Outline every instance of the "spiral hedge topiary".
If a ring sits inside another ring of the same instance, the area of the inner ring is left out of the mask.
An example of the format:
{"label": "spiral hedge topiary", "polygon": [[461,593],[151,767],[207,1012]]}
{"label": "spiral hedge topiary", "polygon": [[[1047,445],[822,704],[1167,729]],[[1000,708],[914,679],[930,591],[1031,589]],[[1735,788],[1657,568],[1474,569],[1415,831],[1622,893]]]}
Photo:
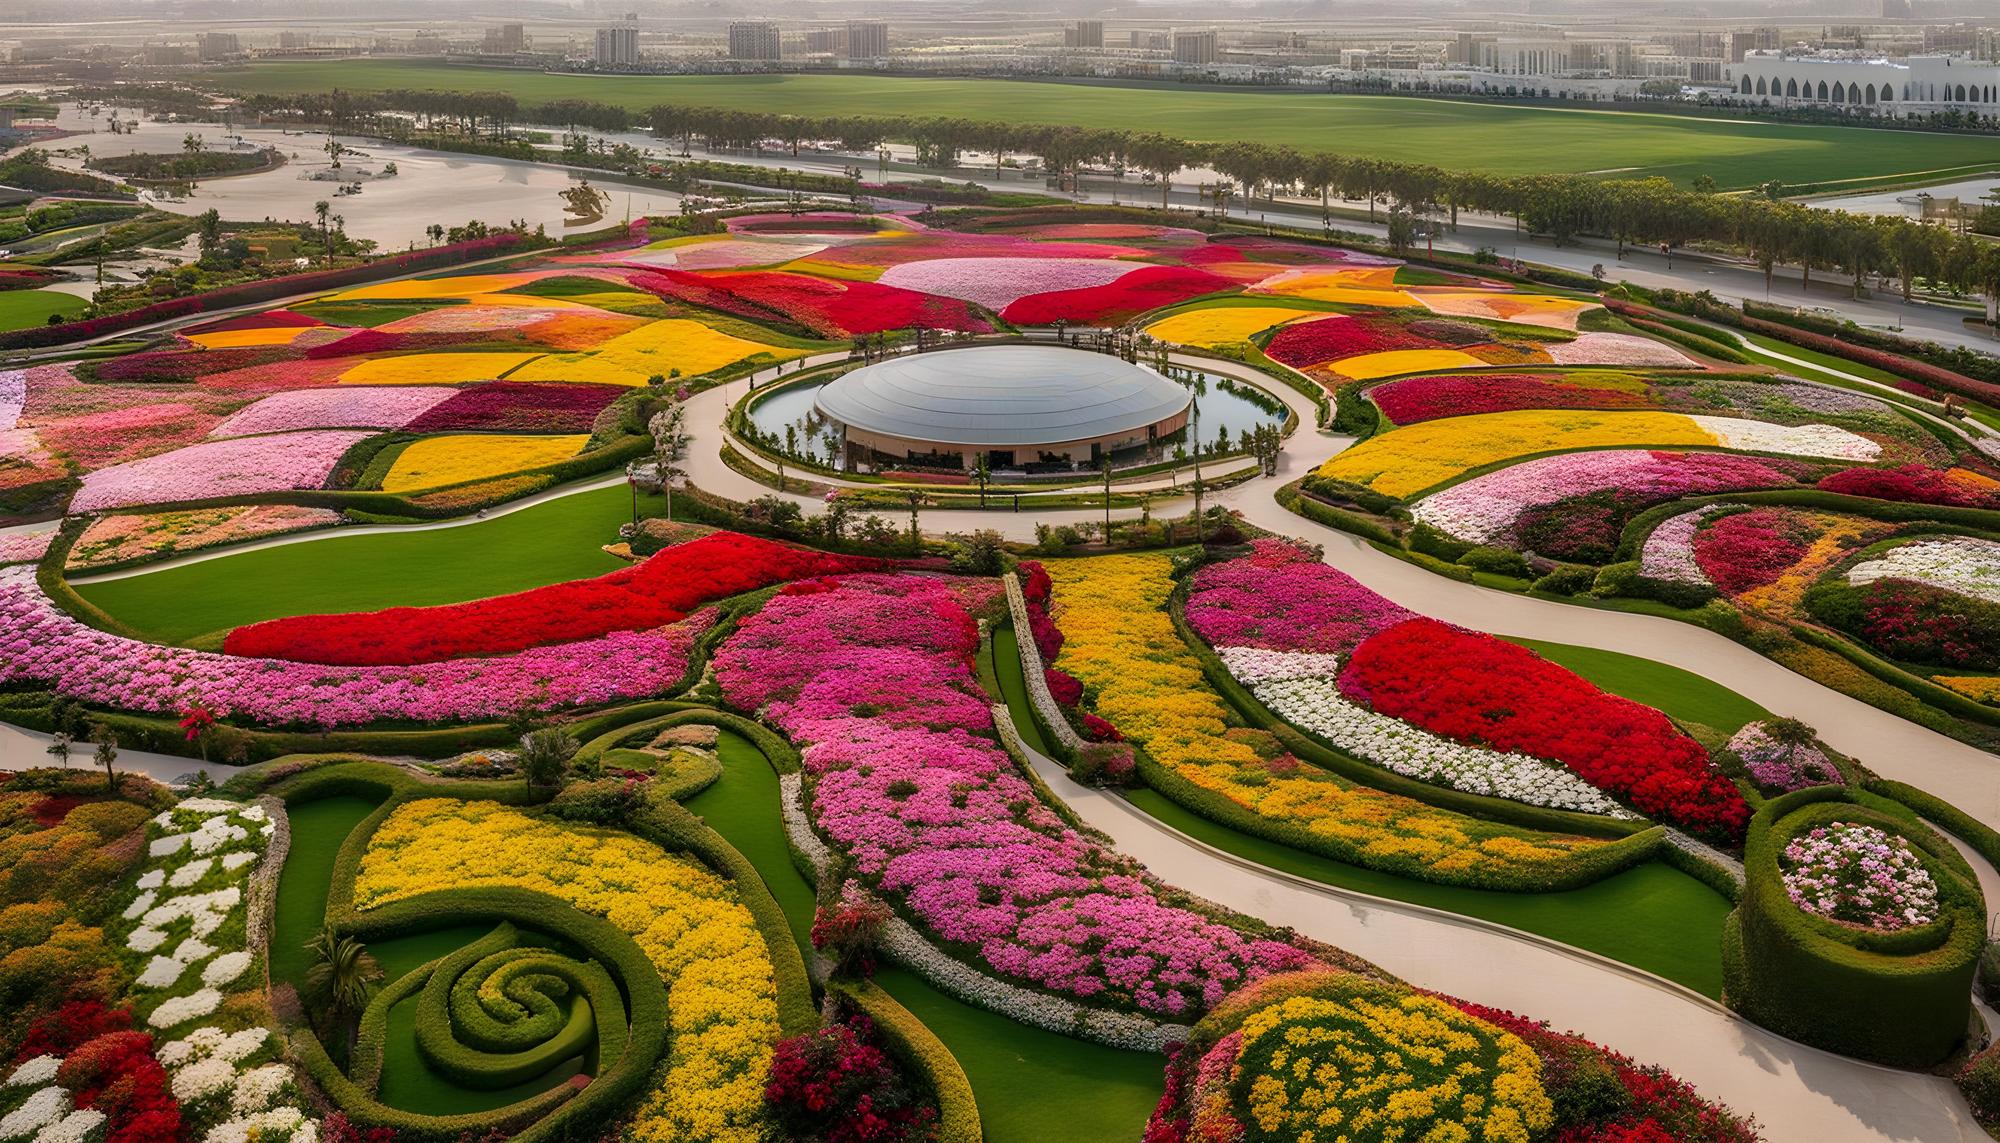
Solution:
{"label": "spiral hedge topiary", "polygon": [[[1745,850],[1746,885],[1740,902],[1725,924],[1723,943],[1726,1000],[1751,1020],[1801,1042],[1871,1061],[1898,1066],[1929,1067],[1949,1056],[1966,1035],[1974,970],[1985,941],[1985,906],[1972,871],[1946,841],[1917,824],[1870,807],[1860,797],[1838,787],[1813,787],[1772,799],[1752,818]],[[1794,836],[1835,821],[1869,825],[1908,840],[1936,882],[1940,915],[1932,922],[1890,932],[1843,924],[1805,912],[1791,901],[1782,877],[1780,857]]]}
{"label": "spiral hedge topiary", "polygon": [[627,1040],[626,1011],[616,983],[599,964],[524,943],[515,926],[503,922],[488,936],[425,966],[429,977],[417,1000],[414,1036],[418,1050],[435,1070],[464,1087],[491,1090],[529,1081],[575,1055],[614,1061],[623,1055]]}

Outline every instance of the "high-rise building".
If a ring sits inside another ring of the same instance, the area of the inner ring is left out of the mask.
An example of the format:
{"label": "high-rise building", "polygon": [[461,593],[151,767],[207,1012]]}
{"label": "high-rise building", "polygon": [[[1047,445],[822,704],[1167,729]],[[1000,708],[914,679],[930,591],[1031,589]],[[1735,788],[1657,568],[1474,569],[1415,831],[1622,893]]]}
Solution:
{"label": "high-rise building", "polygon": [[841,55],[845,54],[846,40],[846,31],[844,27],[809,29],[805,34],[805,50],[810,54],[828,54]]}
{"label": "high-rise building", "polygon": [[1750,51],[1777,50],[1780,46],[1780,33],[1777,27],[1759,27],[1729,32],[1729,44],[1728,57],[1732,63],[1741,63]]}
{"label": "high-rise building", "polygon": [[594,59],[599,66],[624,67],[635,66],[639,61],[636,27],[628,24],[597,29]]}
{"label": "high-rise building", "polygon": [[885,21],[849,21],[846,26],[845,53],[847,59],[871,59],[886,58],[889,54],[889,27]]}
{"label": "high-rise building", "polygon": [[233,33],[221,32],[201,32],[196,37],[197,53],[200,60],[204,62],[218,61],[240,54],[239,38]]}
{"label": "high-rise building", "polygon": [[1199,66],[1213,64],[1217,58],[1217,33],[1213,30],[1187,30],[1175,29],[1172,34],[1173,59],[1179,63]]}
{"label": "high-rise building", "polygon": [[1102,49],[1104,45],[1104,26],[1102,20],[1077,20],[1071,30],[1070,38],[1074,41],[1069,45],[1081,49]]}
{"label": "high-rise building", "polygon": [[776,61],[782,58],[780,29],[776,23],[765,21],[735,21],[730,23],[728,30],[728,54],[733,60]]}
{"label": "high-rise building", "polygon": [[525,51],[527,44],[524,26],[518,22],[496,26],[488,27],[485,32],[483,48],[486,53],[512,55]]}

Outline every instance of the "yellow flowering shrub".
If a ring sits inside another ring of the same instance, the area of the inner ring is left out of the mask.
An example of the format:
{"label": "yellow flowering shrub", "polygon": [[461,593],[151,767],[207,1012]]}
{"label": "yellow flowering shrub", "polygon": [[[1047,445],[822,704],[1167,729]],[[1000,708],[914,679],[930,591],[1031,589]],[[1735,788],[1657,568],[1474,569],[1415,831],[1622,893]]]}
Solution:
{"label": "yellow flowering shrub", "polygon": [[1536,831],[1474,818],[1356,783],[1285,754],[1276,764],[1265,762],[1242,729],[1231,735],[1232,711],[1206,681],[1199,661],[1182,640],[1165,608],[1173,587],[1170,558],[1160,552],[1046,561],[1054,587],[1052,614],[1066,637],[1055,665],[1083,682],[1096,712],[1145,749],[1155,763],[1210,794],[1220,796],[1313,844],[1309,848],[1335,851],[1357,864],[1444,881],[1475,883],[1497,876],[1519,881],[1603,844],[1595,839]]}
{"label": "yellow flowering shrub", "polygon": [[540,355],[530,352],[441,352],[399,355],[364,360],[341,373],[337,381],[342,384],[377,385],[447,385],[499,379]]}
{"label": "yellow flowering shrub", "polygon": [[1172,343],[1212,347],[1243,343],[1256,333],[1302,318],[1328,316],[1324,311],[1282,306],[1219,305],[1181,312],[1154,323],[1145,330],[1153,336]]}
{"label": "yellow flowering shrub", "polygon": [[561,461],[577,454],[589,440],[588,434],[530,435],[474,433],[427,437],[410,443],[396,458],[382,482],[383,492],[403,492],[433,488],[517,472]]}
{"label": "yellow flowering shrub", "polygon": [[1429,1143],[1527,1143],[1542,1138],[1554,1122],[1554,1108],[1542,1084],[1542,1066],[1534,1050],[1515,1035],[1469,1015],[1436,997],[1352,976],[1314,973],[1272,979],[1227,1016],[1236,1027],[1204,1052],[1191,1098],[1197,1121],[1220,1138],[1236,1133],[1245,1139],[1311,1143],[1316,1140],[1399,1140]]}
{"label": "yellow flowering shrub", "polygon": [[509,887],[540,892],[607,921],[631,937],[658,970],[668,992],[670,1046],[661,1082],[639,1107],[629,1137],[644,1143],[710,1140],[757,1143],[762,1109],[762,1090],[779,1031],[773,967],[761,934],[730,883],[693,860],[621,832],[544,819],[495,802],[431,797],[399,805],[371,837],[355,880],[353,899],[358,911],[442,889]]}
{"label": "yellow flowering shrub", "polygon": [[1398,375],[1449,370],[1482,368],[1490,363],[1464,351],[1452,349],[1419,349],[1415,350],[1393,350],[1359,355],[1322,364],[1316,367],[1352,380],[1369,380]]}
{"label": "yellow flowering shrub", "polygon": [[410,279],[370,284],[327,296],[324,301],[341,301],[462,298],[514,289],[550,275],[554,271],[529,271],[509,273],[458,275],[427,279]]}
{"label": "yellow flowering shrub", "polygon": [[1953,677],[1939,676],[1934,681],[1953,690],[1979,701],[1996,704],[2000,704],[2000,677],[1971,676],[1963,677]]}
{"label": "yellow flowering shrub", "polygon": [[1812,511],[1792,510],[1788,514],[1797,517],[1804,527],[1817,534],[1799,560],[1770,583],[1751,588],[1738,596],[1739,602],[1771,614],[1791,618],[1806,618],[1803,608],[1804,594],[1833,565],[1849,554],[1893,532],[1893,526],[1861,517]]}
{"label": "yellow flowering shrub", "polygon": [[1483,465],[1558,450],[1629,447],[1712,446],[1723,443],[1684,414],[1644,411],[1514,410],[1420,422],[1377,435],[1331,458],[1316,471],[1319,475],[1368,486],[1390,496],[1408,497]]}
{"label": "yellow flowering shrub", "polygon": [[738,338],[691,319],[674,318],[652,321],[638,329],[609,340],[593,352],[549,355],[522,368],[509,377],[518,381],[568,381],[638,386],[654,374],[670,375],[676,368],[685,377],[695,377],[760,355],[772,363],[802,356],[806,351]]}
{"label": "yellow flowering shrub", "polygon": [[316,326],[287,326],[216,331],[183,335],[189,341],[205,349],[287,345]]}

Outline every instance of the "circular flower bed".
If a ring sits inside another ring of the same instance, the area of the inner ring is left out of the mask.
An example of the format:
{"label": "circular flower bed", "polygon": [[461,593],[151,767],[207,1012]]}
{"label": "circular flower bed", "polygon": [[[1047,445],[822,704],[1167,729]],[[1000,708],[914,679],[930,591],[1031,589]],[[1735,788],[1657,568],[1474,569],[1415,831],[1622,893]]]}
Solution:
{"label": "circular flower bed", "polygon": [[1873,826],[1835,821],[1793,838],[1784,851],[1781,865],[1784,884],[1792,901],[1802,910],[1835,921],[1881,930],[1893,930],[1927,924],[1939,918],[1938,889],[1933,877],[1907,841]]}

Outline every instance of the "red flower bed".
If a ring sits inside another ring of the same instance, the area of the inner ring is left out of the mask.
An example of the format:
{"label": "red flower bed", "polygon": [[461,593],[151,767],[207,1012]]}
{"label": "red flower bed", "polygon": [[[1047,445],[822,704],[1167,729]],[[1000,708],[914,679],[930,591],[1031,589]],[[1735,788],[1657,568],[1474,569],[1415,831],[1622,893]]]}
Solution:
{"label": "red flower bed", "polygon": [[882,568],[882,560],[826,554],[733,533],[718,533],[663,550],[642,563],[598,577],[452,605],[276,619],[236,628],[224,640],[227,654],[337,665],[410,665],[467,657],[507,654],[536,646],[595,638],[615,631],[653,628],[680,620],[702,603],[793,579]]}
{"label": "red flower bed", "polygon": [[1157,266],[1135,271],[1102,286],[1053,291],[1019,298],[1005,307],[1001,316],[1009,322],[1024,325],[1048,325],[1059,320],[1095,324],[1122,324],[1141,313],[1233,287],[1235,283],[1219,275],[1195,268],[1176,266]]}
{"label": "red flower bed", "polygon": [[691,272],[647,268],[627,269],[604,276],[671,301],[676,301],[760,322],[781,322],[786,320],[782,314],[750,302],[720,285]]}
{"label": "red flower bed", "polygon": [[1427,350],[1444,348],[1442,343],[1412,332],[1400,323],[1385,318],[1369,316],[1341,315],[1283,326],[1274,336],[1264,352],[1274,360],[1297,369],[1359,355],[1398,350]]}
{"label": "red flower bed", "polygon": [[1393,423],[1404,425],[1449,417],[1523,409],[1618,409],[1654,407],[1644,394],[1565,383],[1551,375],[1498,374],[1462,374],[1404,379],[1371,389],[1370,398]]}
{"label": "red flower bed", "polygon": [[1350,699],[1454,740],[1554,760],[1651,817],[1731,845],[1740,841],[1751,811],[1734,784],[1711,766],[1707,751],[1657,710],[1604,692],[1582,678],[1524,648],[1482,633],[1465,631],[1426,617],[1405,621],[1361,642],[1339,675],[1340,691]]}
{"label": "red flower bed", "polygon": [[112,1031],[90,1040],[69,1053],[60,1065],[55,1082],[69,1090],[74,1107],[100,1110],[106,1117],[104,1143],[155,1143],[178,1138],[182,1127],[180,1107],[170,1092],[167,1074],[153,1054],[153,1036],[139,1031]]}
{"label": "red flower bed", "polygon": [[1820,490],[1849,495],[1896,501],[1979,508],[2000,507],[2000,491],[1951,475],[1949,471],[1915,463],[1891,469],[1856,467],[1832,474],[1819,481]]}
{"label": "red flower bed", "polygon": [[155,382],[188,383],[209,375],[273,363],[300,360],[303,353],[289,346],[251,346],[208,349],[166,350],[136,353],[87,363],[85,371],[91,379],[106,382]]}
{"label": "red flower bed", "polygon": [[454,331],[408,331],[396,332],[370,328],[358,330],[329,342],[308,347],[302,353],[310,361],[379,353],[448,350],[463,347],[472,342],[523,341],[525,337],[516,329],[493,330],[477,333]]}
{"label": "red flower bed", "polygon": [[1710,581],[1727,593],[1735,594],[1772,583],[1804,557],[1813,537],[1803,533],[1796,520],[1780,509],[1758,508],[1717,518],[1696,533],[1693,546],[1697,566]]}
{"label": "red flower bed", "polygon": [[620,394],[613,386],[499,381],[471,385],[436,405],[405,426],[406,431],[422,433],[469,429],[545,432],[589,432],[597,416]]}
{"label": "red flower bed", "polygon": [[326,324],[318,319],[287,309],[277,309],[254,314],[244,315],[195,326],[182,331],[188,334],[199,334],[270,328],[308,328],[322,326]]}
{"label": "red flower bed", "polygon": [[1898,382],[1898,387],[1921,395],[1936,396],[1920,387],[1926,385],[1991,404],[2000,404],[2000,384],[1983,381],[1909,357],[1852,343],[1833,337],[1757,318],[1745,317],[1740,320],[1744,328],[1884,370],[1906,380]]}
{"label": "red flower bed", "polygon": [[1051,695],[1059,706],[1072,707],[1083,701],[1084,689],[1080,681],[1068,673],[1058,668],[1046,667],[1044,671],[1045,680]]}
{"label": "red flower bed", "polygon": [[697,272],[670,270],[662,272],[675,279],[692,279],[721,290],[821,334],[844,337],[915,327],[982,333],[991,332],[991,325],[977,316],[967,302],[874,282],[833,280],[779,271],[719,271]]}
{"label": "red flower bed", "polygon": [[13,1058],[14,1065],[40,1055],[65,1056],[86,1042],[108,1033],[125,1031],[131,1029],[133,1017],[129,1009],[109,1007],[97,999],[68,1000],[32,1024]]}
{"label": "red flower bed", "polygon": [[937,1113],[882,1047],[872,1021],[863,1014],[849,1020],[781,1041],[776,1047],[765,1089],[766,1108],[779,1137],[835,1143],[908,1143],[931,1138]]}
{"label": "red flower bed", "polygon": [[1882,578],[1857,589],[1860,609],[1859,633],[1869,643],[1890,657],[1902,661],[1976,670],[2000,670],[2000,606],[1908,580]]}
{"label": "red flower bed", "polygon": [[8,267],[0,270],[0,291],[40,288],[55,280],[56,276],[52,271],[38,268],[22,267]]}

